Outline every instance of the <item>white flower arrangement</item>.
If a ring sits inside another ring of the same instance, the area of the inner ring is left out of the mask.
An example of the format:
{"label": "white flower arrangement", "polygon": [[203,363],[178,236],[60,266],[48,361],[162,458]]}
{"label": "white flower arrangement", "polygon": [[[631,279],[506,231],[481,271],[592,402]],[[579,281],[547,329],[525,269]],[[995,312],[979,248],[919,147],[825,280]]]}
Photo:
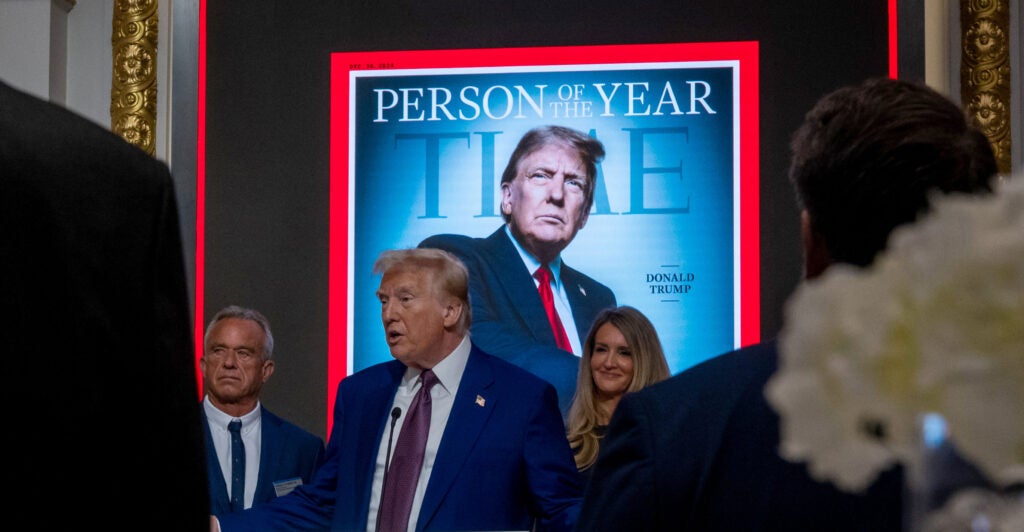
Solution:
{"label": "white flower arrangement", "polygon": [[1018,498],[999,495],[986,490],[968,488],[957,492],[944,508],[926,517],[922,527],[922,532],[951,532],[974,531],[1024,531],[1024,506]]}
{"label": "white flower arrangement", "polygon": [[786,305],[785,327],[779,337],[779,369],[766,386],[766,397],[781,416],[781,454],[785,459],[807,463],[811,475],[852,493],[862,491],[883,471],[898,462],[913,469],[920,457],[919,419],[926,413],[939,413],[948,425],[948,437],[957,450],[991,480],[1000,485],[1024,481],[1024,176],[998,182],[995,194],[935,196],[932,211],[917,222],[894,230],[888,247],[868,269],[834,265],[818,279],[803,284]]}

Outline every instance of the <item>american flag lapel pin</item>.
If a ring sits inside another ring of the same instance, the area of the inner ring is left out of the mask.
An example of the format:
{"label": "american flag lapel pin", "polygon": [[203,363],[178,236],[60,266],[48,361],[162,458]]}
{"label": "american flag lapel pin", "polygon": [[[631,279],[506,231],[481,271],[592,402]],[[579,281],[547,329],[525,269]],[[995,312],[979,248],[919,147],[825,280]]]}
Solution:
{"label": "american flag lapel pin", "polygon": [[485,400],[482,396],[478,395],[477,394],[475,401],[476,404],[480,407],[484,407],[485,405]]}

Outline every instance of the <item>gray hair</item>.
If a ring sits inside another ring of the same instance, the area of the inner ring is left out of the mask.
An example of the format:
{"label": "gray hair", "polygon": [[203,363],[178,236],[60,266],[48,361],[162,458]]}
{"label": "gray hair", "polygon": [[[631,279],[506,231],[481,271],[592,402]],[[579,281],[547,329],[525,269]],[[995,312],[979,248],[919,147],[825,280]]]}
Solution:
{"label": "gray hair", "polygon": [[263,359],[270,360],[272,357],[274,342],[273,337],[269,321],[266,317],[256,310],[235,305],[231,305],[220,310],[214,315],[205,331],[204,338],[204,346],[208,340],[211,330],[216,323],[225,319],[232,318],[242,319],[252,321],[259,325],[265,335]]}

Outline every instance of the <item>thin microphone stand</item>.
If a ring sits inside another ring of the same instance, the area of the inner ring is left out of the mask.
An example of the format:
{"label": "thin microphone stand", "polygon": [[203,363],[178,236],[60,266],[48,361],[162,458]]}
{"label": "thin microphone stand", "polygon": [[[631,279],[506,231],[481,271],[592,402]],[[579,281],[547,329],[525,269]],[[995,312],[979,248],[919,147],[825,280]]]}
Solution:
{"label": "thin microphone stand", "polygon": [[380,532],[380,528],[384,496],[388,475],[392,445],[394,429],[398,419],[401,415],[402,411],[400,407],[394,407],[390,414],[391,420],[388,443],[386,453],[384,471],[382,480],[381,493],[377,511],[375,531]]}

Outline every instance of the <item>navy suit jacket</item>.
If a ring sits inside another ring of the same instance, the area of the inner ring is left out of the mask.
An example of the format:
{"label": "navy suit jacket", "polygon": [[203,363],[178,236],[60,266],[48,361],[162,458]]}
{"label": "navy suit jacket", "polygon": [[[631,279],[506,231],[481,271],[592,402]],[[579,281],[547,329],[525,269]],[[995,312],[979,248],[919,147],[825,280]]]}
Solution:
{"label": "navy suit jacket", "polygon": [[[310,482],[325,448],[322,439],[275,415],[261,405],[261,443],[259,472],[253,504],[255,506],[273,499],[277,496],[273,483],[301,477],[303,485]],[[210,498],[211,514],[220,514],[232,512],[226,484],[214,446],[207,418],[203,413],[206,438],[208,477],[210,481]]]}
{"label": "navy suit jacket", "polygon": [[[527,530],[536,516],[538,530],[572,530],[578,513],[582,487],[564,431],[553,388],[536,377],[473,346],[436,457],[417,522],[417,530]],[[334,412],[334,426],[325,458],[311,484],[300,486],[290,494],[253,509],[221,517],[221,530],[317,530],[362,531],[366,529],[376,457],[388,423],[391,404],[406,367],[396,360],[369,367],[342,380],[338,388]]]}
{"label": "navy suit jacket", "polygon": [[[485,351],[526,369],[555,385],[563,417],[567,414],[575,389],[580,358],[558,348],[532,275],[523,264],[522,258],[502,227],[486,238],[474,238],[454,234],[435,235],[424,240],[418,247],[439,248],[453,253],[465,263],[470,274],[470,295],[472,314],[471,332],[474,343]],[[600,310],[616,305],[615,295],[608,287],[570,267],[563,260],[560,274],[571,308],[581,344]]]}
{"label": "navy suit jacket", "polygon": [[899,531],[902,517],[900,501],[901,480],[899,469],[888,470],[863,496],[844,493],[829,484],[813,481],[804,465],[788,462],[779,456],[779,417],[764,398],[763,387],[777,367],[777,351],[773,341],[746,348],[708,360],[672,378],[624,397],[615,411],[585,495],[578,528],[582,531],[619,530],[822,530]]}

